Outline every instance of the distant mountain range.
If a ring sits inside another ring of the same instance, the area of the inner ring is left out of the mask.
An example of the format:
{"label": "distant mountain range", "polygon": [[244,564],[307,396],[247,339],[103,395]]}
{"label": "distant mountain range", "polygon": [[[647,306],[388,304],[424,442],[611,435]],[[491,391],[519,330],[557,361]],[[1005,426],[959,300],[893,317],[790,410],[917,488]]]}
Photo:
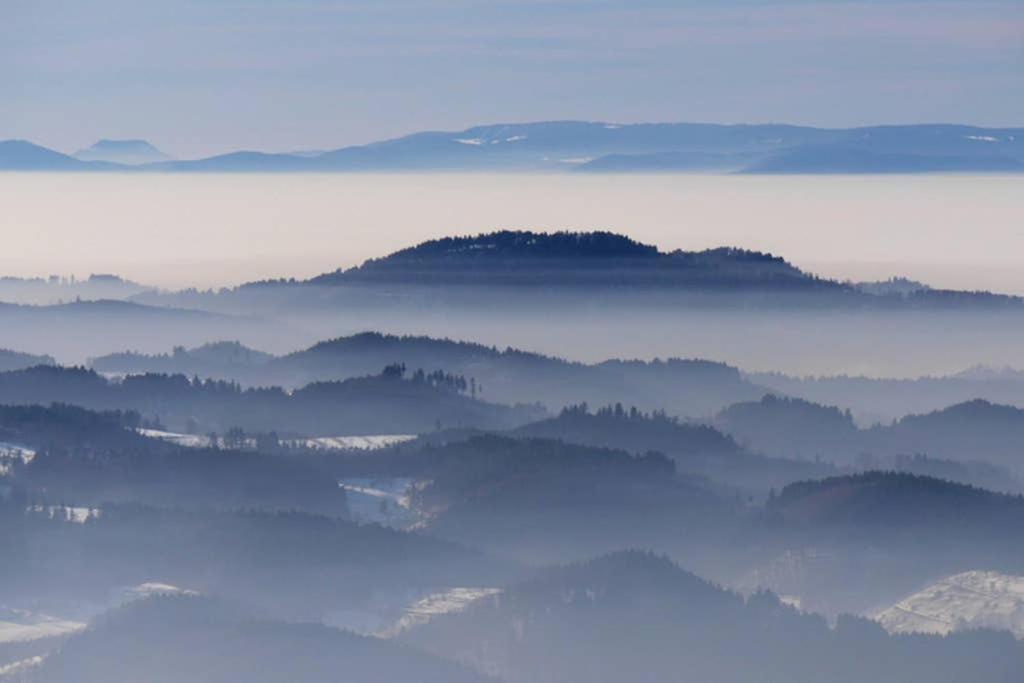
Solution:
{"label": "distant mountain range", "polygon": [[708,361],[676,359],[649,362],[612,360],[589,365],[513,349],[500,350],[483,345],[442,339],[365,333],[328,340],[284,356],[270,357],[237,344],[215,344],[192,349],[175,349],[171,354],[153,355],[125,352],[95,358],[92,363],[95,370],[115,376],[148,372],[194,374],[240,382],[247,386],[281,385],[292,389],[315,381],[347,379],[377,373],[386,365],[399,362],[410,368],[439,369],[475,379],[477,396],[510,404],[531,402],[541,394],[555,410],[569,404],[588,401],[597,406],[620,401],[646,409],[668,408],[673,414],[710,415],[732,402],[758,399],[769,390],[742,380],[736,368]]}
{"label": "distant mountain range", "polygon": [[338,172],[435,171],[605,172],[892,173],[951,172],[1024,172],[1024,128],[985,128],[947,124],[896,125],[841,129],[828,129],[775,124],[731,125],[689,123],[620,124],[598,122],[562,121],[478,126],[460,131],[421,132],[389,140],[325,151],[275,153],[241,151],[193,160],[172,160],[145,141],[101,141],[71,157],[20,139],[0,142],[0,170],[99,171],[128,169],[171,172]]}
{"label": "distant mountain range", "polygon": [[[500,595],[487,598],[465,612],[443,616],[412,632],[407,640],[426,651],[493,672],[509,683],[541,681],[585,681],[596,683],[629,680],[694,680],[736,683],[756,680],[766,683],[940,681],[970,680],[1001,681],[1024,664],[1024,651],[1007,635],[980,632],[939,637],[918,635],[915,639],[888,636],[878,624],[844,614],[832,626],[824,619],[786,606],[774,595],[760,590],[745,599],[704,581],[662,557],[640,552],[619,552],[586,562],[548,570],[531,580],[510,586]],[[963,643],[985,641],[984,655],[965,655]]]}

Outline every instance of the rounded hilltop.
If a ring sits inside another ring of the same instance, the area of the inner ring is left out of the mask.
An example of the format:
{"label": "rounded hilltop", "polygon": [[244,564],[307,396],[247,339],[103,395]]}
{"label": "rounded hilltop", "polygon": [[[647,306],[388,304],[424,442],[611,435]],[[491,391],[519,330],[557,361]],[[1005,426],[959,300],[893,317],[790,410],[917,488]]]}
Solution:
{"label": "rounded hilltop", "polygon": [[426,241],[383,257],[369,260],[357,267],[325,274],[312,279],[310,283],[323,285],[368,282],[390,282],[412,284],[549,285],[626,286],[706,288],[712,289],[758,287],[776,288],[841,287],[838,283],[821,280],[798,269],[780,257],[765,253],[729,247],[723,247],[699,251],[663,251],[623,235],[605,231],[571,232],[544,232],[503,230],[471,236],[453,236]]}

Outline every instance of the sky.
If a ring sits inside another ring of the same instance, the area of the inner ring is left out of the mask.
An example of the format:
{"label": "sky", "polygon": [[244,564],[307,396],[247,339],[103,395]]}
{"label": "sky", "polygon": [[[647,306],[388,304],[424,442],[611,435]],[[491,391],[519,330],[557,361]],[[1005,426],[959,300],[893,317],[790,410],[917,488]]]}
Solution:
{"label": "sky", "polygon": [[144,138],[181,159],[241,149],[276,151],[330,149],[429,129],[458,130],[475,124],[560,119],[615,121],[782,122],[836,127],[882,123],[953,122],[995,126],[1024,126],[1024,0],[511,0],[250,0],[2,0],[0,14],[0,139],[23,138],[70,153],[101,138]]}

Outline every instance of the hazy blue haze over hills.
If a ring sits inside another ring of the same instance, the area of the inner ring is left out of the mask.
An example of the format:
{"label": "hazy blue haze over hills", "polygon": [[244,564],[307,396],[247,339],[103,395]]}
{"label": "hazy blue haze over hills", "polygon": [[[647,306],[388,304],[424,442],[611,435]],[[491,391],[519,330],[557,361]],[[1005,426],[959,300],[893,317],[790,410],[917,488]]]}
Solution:
{"label": "hazy blue haze over hills", "polygon": [[568,121],[489,125],[448,132],[423,132],[379,142],[318,153],[272,153],[241,151],[200,159],[173,161],[144,141],[102,141],[72,157],[19,140],[0,143],[0,170],[113,170],[136,164],[147,170],[174,172],[260,172],[459,171],[714,172],[811,173],[1017,172],[1024,169],[1024,129],[930,124],[831,129],[771,124],[731,125],[685,123],[628,124]]}
{"label": "hazy blue haze over hills", "polygon": [[1024,182],[1024,0],[254,0],[250,2],[33,0],[0,6],[0,346],[0,683],[1022,683],[1024,668]]}

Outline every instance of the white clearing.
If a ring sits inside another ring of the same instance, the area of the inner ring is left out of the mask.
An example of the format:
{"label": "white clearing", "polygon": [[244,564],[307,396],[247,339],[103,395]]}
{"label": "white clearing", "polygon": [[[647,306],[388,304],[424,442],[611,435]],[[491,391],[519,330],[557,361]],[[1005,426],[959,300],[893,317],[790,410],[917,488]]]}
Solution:
{"label": "white clearing", "polygon": [[347,478],[338,481],[339,487],[345,490],[349,508],[353,519],[358,522],[372,522],[395,527],[406,527],[418,521],[418,517],[411,508],[410,494],[415,484],[414,480],[407,478],[381,478],[377,479],[357,478]]}
{"label": "white clearing", "polygon": [[136,431],[142,435],[147,437],[170,442],[180,446],[192,448],[204,448],[210,446],[210,438],[207,436],[178,433],[161,430],[140,428]]}
{"label": "white clearing", "polygon": [[123,590],[122,595],[123,602],[128,602],[160,595],[183,595],[192,596],[199,595],[196,591],[181,588],[170,584],[158,582],[146,582]]}
{"label": "white clearing", "polygon": [[98,518],[102,512],[97,508],[93,508],[76,506],[60,506],[56,505],[50,506],[35,505],[27,507],[26,512],[39,513],[46,515],[51,519],[63,519],[72,523],[83,524],[91,518]]}
{"label": "white clearing", "polygon": [[970,628],[990,628],[1010,631],[1019,639],[1024,639],[1024,576],[1015,576],[992,571],[970,571],[945,578],[887,608],[870,615],[891,633],[908,633],[912,632],[942,634]]}
{"label": "white clearing", "polygon": [[35,451],[22,445],[5,442],[0,442],[0,475],[7,474],[10,470],[12,462],[18,460],[27,465],[35,456]]}
{"label": "white clearing", "polygon": [[417,435],[398,434],[394,435],[370,435],[348,436],[318,437],[288,441],[287,444],[314,449],[333,450],[374,450],[409,441],[415,439]]}
{"label": "white clearing", "polygon": [[[356,435],[283,439],[282,443],[287,446],[326,450],[370,451],[415,439],[417,435],[401,434],[387,434],[383,435]],[[173,432],[162,430],[140,428],[136,431],[144,436],[169,442],[186,448],[207,448],[212,444],[209,436]],[[248,436],[241,445],[243,448],[252,449],[256,448],[256,439]],[[218,437],[218,447],[227,447],[223,437]]]}
{"label": "white clearing", "polygon": [[406,608],[403,615],[396,623],[376,635],[386,638],[393,637],[413,628],[427,623],[437,616],[464,611],[472,603],[483,598],[500,594],[502,589],[485,587],[481,588],[465,587],[457,587],[443,592],[431,594],[415,602]]}
{"label": "white clearing", "polygon": [[24,610],[0,607],[0,643],[22,642],[73,633],[85,628],[85,623],[53,617]]}

